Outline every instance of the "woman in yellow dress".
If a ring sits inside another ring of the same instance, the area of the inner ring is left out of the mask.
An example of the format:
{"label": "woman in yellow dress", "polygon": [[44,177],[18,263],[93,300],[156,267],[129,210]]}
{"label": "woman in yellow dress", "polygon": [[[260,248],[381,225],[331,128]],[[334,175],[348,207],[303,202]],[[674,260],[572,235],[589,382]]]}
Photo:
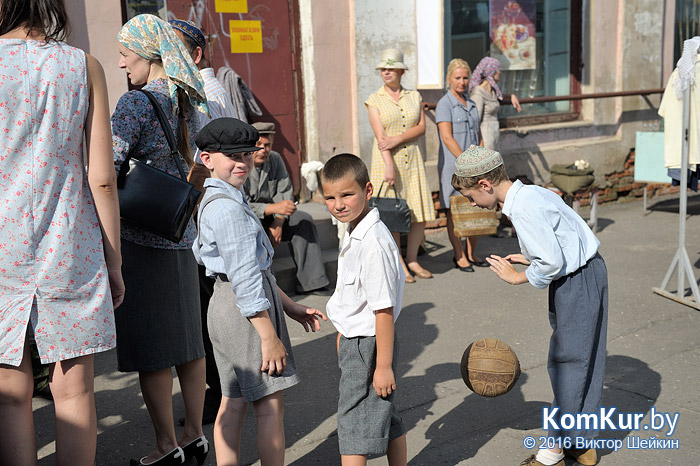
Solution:
{"label": "woman in yellow dress", "polygon": [[[375,136],[371,164],[371,182],[377,191],[383,183],[394,186],[398,195],[407,201],[411,214],[411,225],[407,243],[406,260],[402,261],[407,283],[415,282],[413,275],[419,278],[432,278],[432,274],[417,262],[417,251],[422,241],[426,221],[436,218],[430,190],[426,180],[424,164],[418,140],[425,132],[425,119],[422,107],[422,99],[418,91],[405,89],[401,85],[401,78],[407,67],[403,62],[403,53],[396,49],[387,49],[382,54],[382,61],[375,67],[380,71],[383,83],[379,90],[370,96],[365,103],[369,114],[369,120]],[[391,232],[400,248],[399,233]],[[381,196],[393,196],[392,190],[386,193],[386,186]]]}

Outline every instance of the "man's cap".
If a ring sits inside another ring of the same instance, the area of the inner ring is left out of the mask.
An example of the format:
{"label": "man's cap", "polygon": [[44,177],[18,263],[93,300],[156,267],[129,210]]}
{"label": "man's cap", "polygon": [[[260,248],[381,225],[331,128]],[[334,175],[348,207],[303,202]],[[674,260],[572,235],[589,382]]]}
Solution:
{"label": "man's cap", "polygon": [[206,38],[202,32],[194,23],[187,21],[175,19],[169,21],[169,24],[175,29],[180,31],[188,36],[193,39],[196,44],[204,50],[206,47]]}
{"label": "man's cap", "polygon": [[275,124],[271,122],[256,122],[251,124],[253,125],[251,126],[255,127],[260,135],[267,134],[275,134]]}
{"label": "man's cap", "polygon": [[240,120],[233,118],[218,118],[211,121],[200,130],[195,137],[195,142],[197,146],[201,151],[212,152],[232,153],[253,152],[261,149],[255,145],[259,138],[259,133],[254,127]]}
{"label": "man's cap", "polygon": [[474,145],[470,145],[457,159],[455,163],[455,175],[462,177],[473,177],[482,175],[503,164],[503,160],[500,153],[486,148]]}

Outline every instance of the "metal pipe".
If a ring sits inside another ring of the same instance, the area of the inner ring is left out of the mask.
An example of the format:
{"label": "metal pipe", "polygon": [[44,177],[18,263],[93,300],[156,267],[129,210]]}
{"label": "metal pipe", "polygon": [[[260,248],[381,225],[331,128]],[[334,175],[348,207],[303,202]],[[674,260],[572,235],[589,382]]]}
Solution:
{"label": "metal pipe", "polygon": [[[574,95],[554,96],[547,96],[527,98],[520,99],[520,103],[523,104],[539,103],[561,101],[569,101],[599,98],[626,97],[629,96],[644,96],[654,94],[663,94],[665,88],[659,88],[655,89],[638,90],[626,91],[621,91],[598,93]],[[424,109],[429,110],[435,109],[437,103],[431,102],[424,102]],[[510,103],[509,99],[504,98],[503,103]]]}

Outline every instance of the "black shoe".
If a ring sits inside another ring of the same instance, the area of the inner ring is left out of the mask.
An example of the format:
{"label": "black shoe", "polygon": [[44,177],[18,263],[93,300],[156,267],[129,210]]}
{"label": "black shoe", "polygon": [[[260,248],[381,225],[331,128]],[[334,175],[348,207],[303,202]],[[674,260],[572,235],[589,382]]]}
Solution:
{"label": "black shoe", "polygon": [[470,261],[471,263],[472,264],[477,267],[490,267],[490,264],[487,262],[483,260],[478,262],[474,261]]}
{"label": "black shoe", "polygon": [[202,436],[185,445],[181,447],[184,453],[186,462],[187,461],[192,458],[195,458],[199,466],[203,465],[204,462],[209,451],[209,443],[205,436]]}
{"label": "black shoe", "polygon": [[312,290],[306,291],[301,289],[297,287],[296,292],[299,295],[307,295],[326,296],[330,296],[334,293],[334,289],[326,286]]}
{"label": "black shoe", "polygon": [[458,265],[457,258],[456,260],[453,256],[452,260],[456,268],[463,272],[474,272],[474,267],[473,269],[471,262],[468,266],[464,267]]}
{"label": "black shoe", "polygon": [[184,464],[185,460],[185,456],[182,448],[178,446],[173,450],[169,453],[154,462],[148,463],[144,463],[145,457],[143,457],[139,460],[131,458],[130,462],[130,466],[140,466],[144,465],[163,466],[174,466]]}

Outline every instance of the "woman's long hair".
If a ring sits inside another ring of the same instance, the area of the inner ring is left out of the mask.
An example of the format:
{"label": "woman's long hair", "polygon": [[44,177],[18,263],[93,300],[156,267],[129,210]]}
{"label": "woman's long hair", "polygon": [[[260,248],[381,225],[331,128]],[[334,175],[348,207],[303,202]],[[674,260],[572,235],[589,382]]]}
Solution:
{"label": "woman's long hair", "polygon": [[69,21],[63,0],[0,0],[0,36],[20,27],[25,27],[30,31],[46,36],[46,40],[62,41],[69,35]]}

